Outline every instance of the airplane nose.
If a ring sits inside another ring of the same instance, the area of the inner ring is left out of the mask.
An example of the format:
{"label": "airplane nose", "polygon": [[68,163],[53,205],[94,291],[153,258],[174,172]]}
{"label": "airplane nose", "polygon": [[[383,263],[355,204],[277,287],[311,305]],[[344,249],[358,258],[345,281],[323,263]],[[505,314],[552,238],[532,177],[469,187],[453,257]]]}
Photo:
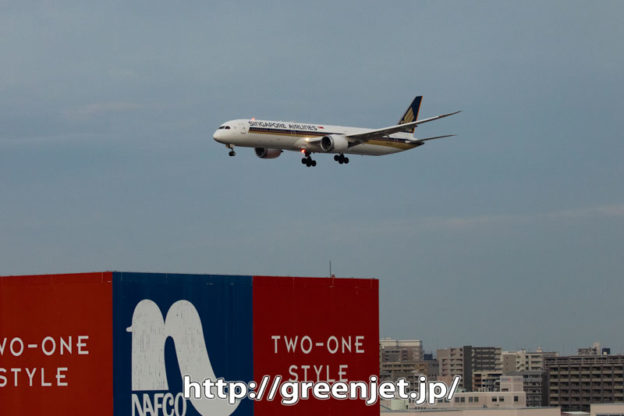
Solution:
{"label": "airplane nose", "polygon": [[222,143],[222,141],[220,140],[223,136],[223,132],[219,130],[216,130],[213,135],[213,139],[218,142]]}

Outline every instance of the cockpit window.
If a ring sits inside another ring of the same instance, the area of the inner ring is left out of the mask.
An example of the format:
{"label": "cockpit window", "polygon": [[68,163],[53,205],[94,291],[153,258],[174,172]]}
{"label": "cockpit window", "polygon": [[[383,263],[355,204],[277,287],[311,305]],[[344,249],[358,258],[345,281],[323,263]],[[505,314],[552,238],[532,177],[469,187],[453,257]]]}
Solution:
{"label": "cockpit window", "polygon": [[225,126],[225,129],[230,129],[230,126]]}
{"label": "cockpit window", "polygon": [[217,129],[231,129],[231,127],[226,125],[222,126],[221,126]]}

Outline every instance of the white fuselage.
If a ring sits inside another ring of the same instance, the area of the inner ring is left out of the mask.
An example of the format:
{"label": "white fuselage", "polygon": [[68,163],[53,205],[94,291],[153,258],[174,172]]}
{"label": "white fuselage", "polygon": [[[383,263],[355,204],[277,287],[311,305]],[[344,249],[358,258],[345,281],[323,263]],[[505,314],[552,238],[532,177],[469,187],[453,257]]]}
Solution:
{"label": "white fuselage", "polygon": [[318,143],[320,137],[335,135],[346,135],[364,133],[372,129],[352,127],[305,123],[246,119],[238,119],[226,122],[216,130],[213,137],[215,141],[231,146],[235,146],[298,151],[368,155],[384,155],[411,149],[417,146],[412,142],[412,133],[396,133],[382,139],[370,140],[364,143],[354,145],[343,151],[323,151]]}

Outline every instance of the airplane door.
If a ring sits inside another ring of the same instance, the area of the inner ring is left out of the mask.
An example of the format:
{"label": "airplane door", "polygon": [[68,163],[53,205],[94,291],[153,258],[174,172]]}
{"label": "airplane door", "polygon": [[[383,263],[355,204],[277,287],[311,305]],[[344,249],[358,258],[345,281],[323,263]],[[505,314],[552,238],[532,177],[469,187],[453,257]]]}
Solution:
{"label": "airplane door", "polygon": [[240,134],[244,134],[243,135],[247,133],[247,124],[246,122],[242,122],[239,124],[239,128]]}

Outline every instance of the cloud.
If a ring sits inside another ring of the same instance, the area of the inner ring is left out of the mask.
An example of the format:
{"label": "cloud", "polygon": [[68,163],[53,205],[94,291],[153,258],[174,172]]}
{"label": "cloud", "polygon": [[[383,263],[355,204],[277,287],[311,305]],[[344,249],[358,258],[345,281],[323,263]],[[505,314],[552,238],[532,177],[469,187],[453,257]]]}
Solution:
{"label": "cloud", "polygon": [[589,217],[611,217],[624,216],[624,204],[613,204],[611,205],[606,205],[587,208],[566,210],[545,214],[543,216],[554,219],[579,219]]}
{"label": "cloud", "polygon": [[463,228],[493,225],[530,223],[542,220],[574,220],[587,219],[601,217],[619,217],[624,216],[624,204],[613,204],[584,208],[579,208],[532,214],[520,214],[516,215],[512,214],[473,216],[471,217],[432,217],[426,218],[417,223],[420,225],[433,227],[456,228]]}
{"label": "cloud", "polygon": [[[449,231],[475,230],[481,228],[502,227],[507,226],[540,224],[558,221],[565,222],[606,218],[617,218],[624,217],[624,204],[611,204],[585,208],[579,208],[532,214],[514,214],[482,215],[462,217],[433,217],[411,218],[392,218],[373,224],[368,223],[364,224],[352,223],[351,228],[358,229],[360,234],[368,234],[377,236],[385,234],[394,238],[398,235],[410,235],[428,230]],[[335,236],[336,239],[343,240],[351,237]],[[324,229],[323,233],[331,233],[331,229]]]}

